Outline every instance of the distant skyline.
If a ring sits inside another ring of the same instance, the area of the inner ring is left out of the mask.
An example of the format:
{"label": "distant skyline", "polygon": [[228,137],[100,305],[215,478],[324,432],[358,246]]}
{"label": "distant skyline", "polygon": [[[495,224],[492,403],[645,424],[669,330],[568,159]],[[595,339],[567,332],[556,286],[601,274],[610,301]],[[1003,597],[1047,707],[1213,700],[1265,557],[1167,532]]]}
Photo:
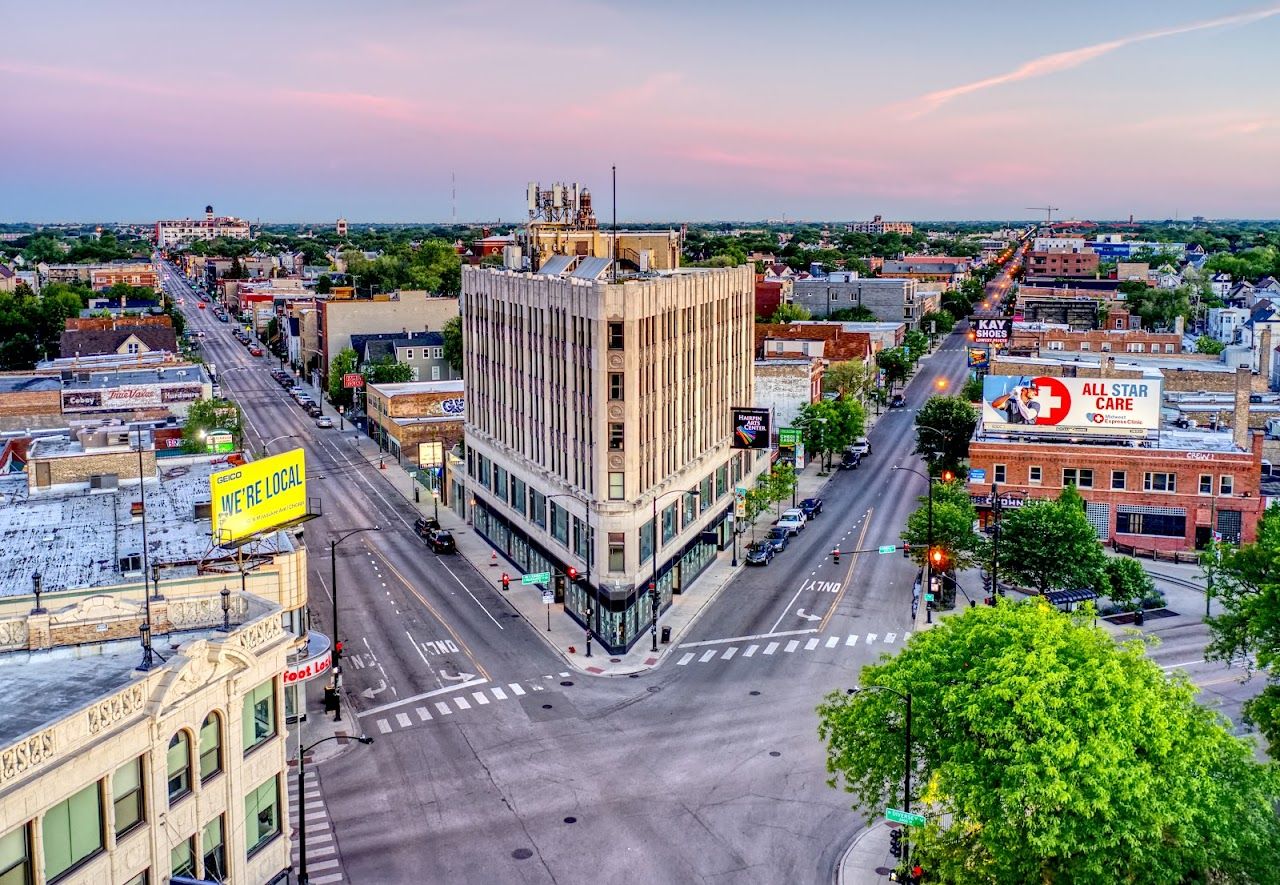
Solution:
{"label": "distant skyline", "polygon": [[1006,219],[1042,217],[1025,207],[1053,204],[1062,218],[1273,218],[1280,214],[1280,110],[1279,3],[1082,1],[1063,8],[995,0],[979,6],[918,0],[894,4],[721,2],[550,0],[541,4],[434,5],[395,0],[370,5],[227,2],[203,9],[143,0],[120,7],[69,0],[51,4],[19,4],[8,10],[0,79],[9,124],[0,171],[0,221],[121,220],[198,216],[208,202],[219,212],[265,222],[448,222],[452,217],[451,175],[457,175],[457,221],[522,221],[526,181],[576,181],[591,188],[601,221],[610,216],[609,167],[618,164],[619,220],[868,219]]}

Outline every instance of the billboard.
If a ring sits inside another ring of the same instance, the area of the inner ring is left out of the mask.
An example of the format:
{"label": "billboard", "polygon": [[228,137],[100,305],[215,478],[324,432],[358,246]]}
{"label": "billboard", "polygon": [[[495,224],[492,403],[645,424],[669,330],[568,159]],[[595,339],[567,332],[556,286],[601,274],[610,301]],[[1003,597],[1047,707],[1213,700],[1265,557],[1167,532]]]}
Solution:
{"label": "billboard", "polygon": [[364,375],[357,373],[347,373],[343,375],[343,387],[347,389],[355,389],[362,388],[365,382]]}
{"label": "billboard", "polygon": [[768,449],[770,445],[770,413],[768,409],[745,408],[734,408],[732,412],[733,432],[731,443],[732,449]]}
{"label": "billboard", "polygon": [[984,431],[1042,435],[1077,435],[1143,437],[1158,428],[1161,388],[1159,380],[1018,376],[988,376],[983,384],[982,423]]}
{"label": "billboard", "polygon": [[1007,344],[1010,338],[1012,329],[1012,320],[1004,317],[975,317],[970,317],[970,340],[976,343],[990,343]]}
{"label": "billboard", "polygon": [[967,366],[970,368],[985,371],[989,369],[990,364],[989,351],[983,348],[967,347]]}
{"label": "billboard", "polygon": [[212,531],[215,543],[225,545],[302,518],[306,515],[306,488],[304,450],[300,448],[212,474],[210,478]]}
{"label": "billboard", "polygon": [[165,385],[126,385],[94,389],[66,390],[62,391],[62,412],[67,413],[158,408],[168,405],[190,403],[204,396],[204,387],[198,383],[180,383]]}

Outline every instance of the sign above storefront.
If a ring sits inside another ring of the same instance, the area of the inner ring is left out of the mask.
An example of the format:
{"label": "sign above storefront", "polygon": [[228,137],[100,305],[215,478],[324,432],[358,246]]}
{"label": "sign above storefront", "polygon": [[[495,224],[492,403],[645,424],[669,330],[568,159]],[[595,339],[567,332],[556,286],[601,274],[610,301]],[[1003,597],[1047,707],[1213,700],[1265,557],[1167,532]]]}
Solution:
{"label": "sign above storefront", "polygon": [[283,681],[286,686],[311,680],[329,672],[332,663],[331,642],[328,636],[313,630],[308,632],[308,640],[304,659],[288,662],[283,673]]}

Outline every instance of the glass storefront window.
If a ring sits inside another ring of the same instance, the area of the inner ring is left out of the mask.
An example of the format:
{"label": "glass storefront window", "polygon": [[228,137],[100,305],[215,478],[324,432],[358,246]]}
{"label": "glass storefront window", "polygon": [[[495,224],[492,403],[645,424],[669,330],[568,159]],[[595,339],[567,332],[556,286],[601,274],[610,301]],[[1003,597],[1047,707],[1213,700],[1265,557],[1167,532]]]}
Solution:
{"label": "glass storefront window", "polygon": [[654,551],[654,536],[655,526],[652,519],[642,525],[638,531],[639,539],[639,549],[640,563],[643,564],[648,562],[652,559]]}

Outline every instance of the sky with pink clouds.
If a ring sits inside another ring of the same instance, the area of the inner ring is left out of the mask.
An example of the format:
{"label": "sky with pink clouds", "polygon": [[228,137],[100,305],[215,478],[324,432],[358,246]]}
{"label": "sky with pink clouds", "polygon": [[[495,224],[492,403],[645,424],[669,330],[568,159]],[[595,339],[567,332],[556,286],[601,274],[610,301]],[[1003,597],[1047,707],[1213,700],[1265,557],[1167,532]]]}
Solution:
{"label": "sky with pink clouds", "polygon": [[923,0],[776,3],[753,0],[544,0],[540,3],[339,2],[48,2],[8,4],[0,53],[0,101],[7,123],[0,147],[0,220],[135,220],[198,214],[209,201],[221,212],[264,220],[438,221],[450,219],[450,175],[456,175],[458,220],[518,219],[523,213],[526,181],[576,180],[594,189],[606,215],[610,164],[618,168],[620,220],[901,217],[912,219],[1026,218],[1047,199],[1073,217],[1280,217],[1280,3],[1196,0],[954,3]]}

